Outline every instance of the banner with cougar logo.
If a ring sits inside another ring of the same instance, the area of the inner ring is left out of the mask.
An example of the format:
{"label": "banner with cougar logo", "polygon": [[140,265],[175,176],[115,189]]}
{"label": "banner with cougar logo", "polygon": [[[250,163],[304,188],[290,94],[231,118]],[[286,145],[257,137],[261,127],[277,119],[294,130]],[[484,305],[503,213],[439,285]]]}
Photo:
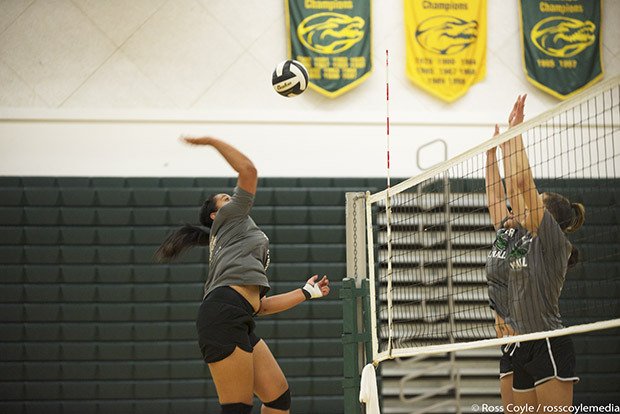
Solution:
{"label": "banner with cougar logo", "polygon": [[407,75],[413,83],[435,96],[448,102],[452,102],[464,95],[471,86],[486,76],[486,34],[487,30],[486,9],[486,0],[437,1],[427,0],[405,0],[405,21],[407,56]]}
{"label": "banner with cougar logo", "polygon": [[287,44],[289,56],[303,64],[308,70],[310,87],[327,97],[335,98],[357,86],[369,76],[372,70],[371,53],[371,0],[285,0],[288,40]]}
{"label": "banner with cougar logo", "polygon": [[601,0],[520,0],[521,26],[521,36],[523,47],[523,61],[527,79],[538,88],[560,99],[565,99],[588,87],[602,78],[600,29],[601,19]]}

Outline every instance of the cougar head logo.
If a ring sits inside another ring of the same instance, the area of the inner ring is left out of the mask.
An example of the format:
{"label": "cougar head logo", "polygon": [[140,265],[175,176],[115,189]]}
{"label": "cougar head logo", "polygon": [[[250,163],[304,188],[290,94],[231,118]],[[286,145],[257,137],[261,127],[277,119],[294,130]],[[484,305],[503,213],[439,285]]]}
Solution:
{"label": "cougar head logo", "polygon": [[299,39],[304,46],[315,52],[323,54],[335,54],[347,50],[357,43],[363,38],[365,33],[363,29],[365,22],[360,16],[355,17],[331,12],[325,12],[312,15],[303,20],[299,25],[297,29],[297,34]]}
{"label": "cougar head logo", "polygon": [[591,21],[582,21],[572,18],[558,16],[544,19],[538,22],[531,31],[530,37],[534,45],[540,50],[546,54],[555,57],[562,58],[566,58],[574,56],[580,53],[596,41],[595,31],[596,27]]}
{"label": "cougar head logo", "polygon": [[418,26],[415,35],[417,42],[425,49],[432,52],[444,55],[456,54],[467,48],[477,40],[478,34],[478,24],[476,20],[468,21],[458,18],[450,16],[435,16],[421,22]]}

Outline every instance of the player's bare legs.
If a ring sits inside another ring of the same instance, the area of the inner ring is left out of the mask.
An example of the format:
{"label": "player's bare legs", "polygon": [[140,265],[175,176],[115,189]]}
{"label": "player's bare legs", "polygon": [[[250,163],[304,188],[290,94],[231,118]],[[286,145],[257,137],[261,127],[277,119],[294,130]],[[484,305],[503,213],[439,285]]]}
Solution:
{"label": "player's bare legs", "polygon": [[254,370],[253,365],[253,354],[236,347],[232,354],[220,361],[208,364],[218,395],[219,401],[221,405],[237,403],[243,403],[249,405],[253,405],[253,374]]}
{"label": "player's bare legs", "polygon": [[[254,392],[263,403],[269,403],[278,400],[289,388],[287,381],[280,367],[265,342],[261,340],[255,345],[253,354],[254,366]],[[282,414],[291,412],[287,409],[285,410],[267,407],[263,404],[261,410],[261,414]],[[279,405],[281,407],[286,407],[286,403],[283,398]]]}

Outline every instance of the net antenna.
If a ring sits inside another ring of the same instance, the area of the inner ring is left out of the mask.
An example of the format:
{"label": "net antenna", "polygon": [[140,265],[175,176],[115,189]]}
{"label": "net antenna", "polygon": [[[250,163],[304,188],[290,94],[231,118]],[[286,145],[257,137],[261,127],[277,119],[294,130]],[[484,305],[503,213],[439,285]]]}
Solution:
{"label": "net antenna", "polygon": [[[390,122],[389,99],[389,50],[386,49],[385,71],[386,75],[386,137],[387,149],[386,153],[387,169],[386,207],[387,223],[387,255],[391,259],[392,251],[391,224],[391,198],[390,191],[391,187],[390,164]],[[392,295],[388,294],[388,324],[390,333],[388,341],[388,352],[391,353],[393,332],[392,331]],[[388,292],[392,292],[392,259],[388,260],[387,277],[387,288]]]}
{"label": "net antenna", "polygon": [[[614,195],[620,190],[620,77],[614,77],[483,143],[416,176],[392,186],[390,182],[388,51],[386,49],[386,85],[388,182],[386,190],[366,196],[366,206],[373,363],[391,359],[482,348],[517,342],[620,327],[620,308],[615,298],[607,296],[620,287],[617,264],[620,260],[620,250],[609,244],[617,230],[613,225],[602,226],[601,219],[620,216],[620,207]],[[585,205],[586,221],[582,229],[569,236],[570,242],[582,250],[583,261],[567,275],[559,302],[565,328],[532,332],[509,337],[496,338],[492,312],[488,305],[488,288],[486,283],[485,262],[496,235],[489,216],[484,181],[486,151],[519,135],[522,137],[538,192],[553,191]],[[587,301],[583,301],[583,291],[598,295]],[[611,261],[613,269],[604,268]]]}

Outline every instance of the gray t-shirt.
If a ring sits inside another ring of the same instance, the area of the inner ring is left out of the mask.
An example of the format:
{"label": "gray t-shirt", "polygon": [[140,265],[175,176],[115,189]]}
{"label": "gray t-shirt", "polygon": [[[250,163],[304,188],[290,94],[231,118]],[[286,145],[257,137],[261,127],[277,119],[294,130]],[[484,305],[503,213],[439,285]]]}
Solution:
{"label": "gray t-shirt", "polygon": [[488,254],[485,267],[487,280],[489,300],[489,305],[506,323],[510,323],[510,318],[509,314],[510,308],[508,283],[510,269],[510,265],[507,259],[515,244],[527,232],[522,228],[513,228],[509,229],[501,228],[496,231],[496,238],[491,249]]}
{"label": "gray t-shirt", "polygon": [[236,186],[230,202],[221,208],[217,213],[210,232],[210,246],[209,271],[204,288],[205,297],[213,290],[219,287],[234,285],[256,285],[260,287],[262,298],[270,288],[266,274],[269,263],[269,240],[249,216],[254,199],[254,195]]}
{"label": "gray t-shirt", "polygon": [[535,237],[527,233],[516,243],[508,257],[510,265],[509,286],[511,324],[516,331],[521,334],[552,330],[563,328],[559,307],[559,299],[564,282],[567,269],[567,263],[571,250],[571,244],[551,214],[546,209]]}

